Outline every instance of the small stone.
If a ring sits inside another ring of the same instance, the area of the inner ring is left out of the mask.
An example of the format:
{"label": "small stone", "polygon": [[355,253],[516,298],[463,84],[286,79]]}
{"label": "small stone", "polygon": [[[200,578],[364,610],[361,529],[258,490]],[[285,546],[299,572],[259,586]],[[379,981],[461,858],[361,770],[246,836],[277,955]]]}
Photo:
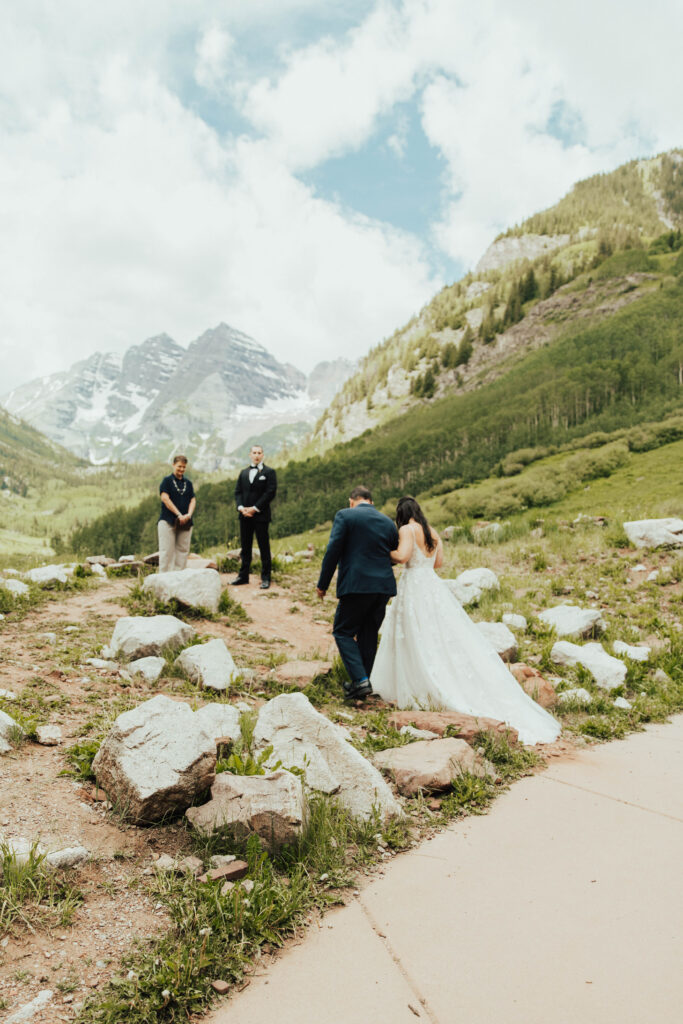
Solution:
{"label": "small stone", "polygon": [[181,859],[177,863],[177,869],[181,874],[197,876],[202,873],[203,867],[202,861],[198,858],[191,855]]}
{"label": "small stone", "polygon": [[60,744],[62,740],[62,731],[60,727],[56,725],[44,725],[36,727],[36,740],[40,745],[51,746],[56,746]]}
{"label": "small stone", "polygon": [[667,684],[671,683],[671,678],[663,669],[659,668],[654,672],[653,679],[654,681],[661,684]]}
{"label": "small stone", "polygon": [[230,984],[223,980],[215,980],[211,982],[212,988],[220,995],[226,994],[230,989]]}
{"label": "small stone", "polygon": [[523,615],[508,612],[503,614],[502,621],[505,625],[512,629],[517,629],[524,632],[527,628],[527,620]]}
{"label": "small stone", "polygon": [[584,688],[580,687],[578,688],[572,688],[558,694],[558,701],[562,704],[577,701],[582,704],[586,705],[592,702],[592,695]]}
{"label": "small stone", "polygon": [[225,866],[225,865],[234,863],[237,859],[235,855],[215,855],[210,858],[210,863],[212,868],[219,868]]}
{"label": "small stone", "polygon": [[242,887],[247,893],[251,893],[253,891],[255,883],[250,879],[246,879],[240,883]]}
{"label": "small stone", "polygon": [[405,725],[399,730],[400,734],[409,736],[414,739],[419,740],[430,740],[439,738],[439,733],[428,730],[417,729],[411,725]]}
{"label": "small stone", "polygon": [[613,644],[613,649],[615,654],[624,656],[634,661],[643,662],[648,661],[651,653],[651,648],[644,645],[630,645],[622,641],[616,640]]}
{"label": "small stone", "polygon": [[74,867],[88,859],[91,855],[89,850],[83,846],[79,845],[78,846],[66,848],[47,854],[46,860],[53,868],[59,868]]}
{"label": "small stone", "polygon": [[50,644],[56,644],[57,640],[57,635],[53,632],[46,632],[38,634],[38,638],[45,641]]}
{"label": "small stone", "polygon": [[629,710],[632,708],[632,704],[624,697],[618,697],[614,699],[613,705],[618,708],[625,710]]}
{"label": "small stone", "polygon": [[167,872],[176,870],[178,865],[175,859],[166,853],[162,853],[155,861],[153,865],[154,870],[159,871]]}
{"label": "small stone", "polygon": [[235,883],[231,881],[226,881],[221,888],[220,892],[221,896],[226,896],[231,890],[235,888]]}
{"label": "small stone", "polygon": [[220,879],[235,880],[242,878],[248,873],[249,868],[246,862],[239,860],[235,860],[234,862],[211,869],[199,877],[199,881],[203,883],[210,881],[215,881]]}
{"label": "small stone", "polygon": [[659,577],[660,573],[658,569],[656,569],[649,573],[646,579],[648,583],[649,582],[656,582]]}

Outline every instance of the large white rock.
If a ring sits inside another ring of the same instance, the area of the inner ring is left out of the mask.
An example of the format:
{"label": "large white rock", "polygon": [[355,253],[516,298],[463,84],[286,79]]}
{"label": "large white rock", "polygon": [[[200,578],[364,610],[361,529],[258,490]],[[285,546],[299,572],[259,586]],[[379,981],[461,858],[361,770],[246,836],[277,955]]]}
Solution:
{"label": "large white rock", "polygon": [[556,635],[578,638],[583,638],[589,636],[596,630],[604,629],[604,622],[598,609],[586,609],[568,604],[563,604],[545,610],[539,613],[539,619],[549,626],[555,629]]}
{"label": "large white rock", "polygon": [[683,519],[677,518],[654,519],[624,522],[623,527],[625,532],[632,544],[637,547],[647,548],[670,547],[683,546]]}
{"label": "large white rock", "polygon": [[422,790],[443,790],[450,786],[454,778],[465,772],[481,776],[487,773],[486,765],[465,740],[454,738],[446,738],[434,740],[422,740],[399,747],[383,750],[374,755],[375,764],[391,773],[400,792],[408,797]]}
{"label": "large white rock", "polygon": [[195,718],[199,720],[204,730],[210,734],[215,741],[221,739],[233,742],[240,738],[241,733],[240,726],[240,713],[237,708],[229,704],[216,702],[204,705],[195,712]]}
{"label": "large white rock", "polygon": [[68,576],[65,566],[52,564],[31,569],[24,573],[24,577],[42,586],[48,586],[57,583],[66,583]]}
{"label": "large white rock", "polygon": [[153,683],[159,678],[163,670],[165,663],[165,659],[157,656],[148,656],[130,662],[128,666],[129,671],[134,675],[140,675],[148,682]]}
{"label": "large white rock", "polygon": [[303,787],[299,777],[281,769],[263,776],[242,776],[224,772],[217,775],[211,790],[211,799],[208,804],[187,808],[186,817],[198,831],[206,835],[226,828],[239,840],[255,833],[271,853],[297,840],[305,823],[306,811]]}
{"label": "large white rock", "polygon": [[448,587],[463,606],[478,602],[486,590],[496,590],[501,587],[497,576],[491,569],[481,567],[463,571],[454,579],[446,579],[442,581]]}
{"label": "large white rock", "polygon": [[0,579],[0,585],[9,592],[16,598],[22,597],[28,594],[30,589],[28,585],[19,580],[11,579]]}
{"label": "large white rock", "polygon": [[208,641],[207,643],[186,648],[176,660],[175,664],[184,670],[190,679],[206,688],[222,691],[226,690],[235,677],[239,674],[236,665],[223,640],[218,638]]}
{"label": "large white rock", "polygon": [[552,661],[556,664],[570,666],[580,665],[590,672],[598,686],[607,690],[615,689],[624,683],[628,669],[625,664],[607,653],[599,642],[594,642],[583,645],[577,645],[567,641],[559,641],[553,645],[550,655]]}
{"label": "large white rock", "polygon": [[140,616],[123,617],[117,621],[111,641],[111,648],[117,657],[124,657],[128,660],[136,660],[144,657],[161,655],[164,650],[182,647],[196,635],[195,629],[172,615],[159,615],[150,617]]}
{"label": "large white rock", "polygon": [[634,661],[645,662],[649,660],[651,652],[651,648],[644,645],[630,645],[622,641],[617,640],[613,642],[613,649],[616,654],[626,657]]}
{"label": "large white rock", "polygon": [[400,804],[377,769],[348,742],[346,730],[334,724],[313,708],[306,696],[300,693],[280,695],[267,703],[260,710],[253,737],[253,750],[257,753],[269,746],[274,747],[268,762],[273,765],[279,760],[284,768],[296,767],[303,770],[305,785],[312,790],[336,795],[342,804],[355,816],[369,818],[373,812],[373,806],[378,806],[382,815],[402,814]]}
{"label": "large white rock", "polygon": [[215,777],[216,747],[214,739],[187,704],[174,701],[164,695],[159,695],[120,715],[102,744],[93,762],[93,773],[111,801],[128,819],[139,823],[160,821],[167,815],[182,811],[193,803],[198,794],[209,788]]}
{"label": "large white rock", "polygon": [[173,599],[182,605],[215,613],[218,609],[221,592],[221,583],[219,574],[215,569],[203,568],[199,569],[187,569],[150,575],[143,582],[143,591],[151,593],[160,601],[167,603]]}
{"label": "large white rock", "polygon": [[21,728],[17,722],[9,715],[0,709],[0,754],[9,752],[12,748],[11,744],[9,741],[13,730]]}
{"label": "large white rock", "polygon": [[90,851],[81,845],[77,846],[64,848],[47,854],[46,860],[52,867],[59,868],[74,867],[90,858]]}
{"label": "large white rock", "polygon": [[476,625],[479,630],[491,644],[502,659],[507,662],[514,661],[517,655],[517,642],[515,636],[505,624],[500,622],[477,622]]}

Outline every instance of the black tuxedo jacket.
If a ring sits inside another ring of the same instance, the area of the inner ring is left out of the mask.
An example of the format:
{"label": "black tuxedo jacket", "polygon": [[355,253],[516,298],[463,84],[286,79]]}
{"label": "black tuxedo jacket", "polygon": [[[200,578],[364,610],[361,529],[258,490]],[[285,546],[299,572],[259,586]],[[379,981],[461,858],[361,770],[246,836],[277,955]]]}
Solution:
{"label": "black tuxedo jacket", "polygon": [[354,508],[341,509],[335,516],[318,583],[319,589],[327,591],[336,567],[338,566],[337,597],[353,594],[396,594],[396,584],[389,553],[398,547],[399,539],[397,529],[393,521],[370,504],[361,503]]}
{"label": "black tuxedo jacket", "polygon": [[276,494],[277,486],[276,471],[265,465],[258,471],[252,484],[249,480],[250,466],[240,472],[234,492],[236,505],[247,507],[255,506],[260,510],[252,517],[254,521],[265,522],[271,522],[271,512],[270,505]]}

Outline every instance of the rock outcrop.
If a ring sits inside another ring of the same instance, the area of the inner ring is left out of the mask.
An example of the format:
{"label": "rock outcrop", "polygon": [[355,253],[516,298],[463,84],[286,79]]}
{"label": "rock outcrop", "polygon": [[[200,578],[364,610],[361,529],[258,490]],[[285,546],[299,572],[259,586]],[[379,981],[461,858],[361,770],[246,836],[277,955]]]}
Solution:
{"label": "rock outcrop", "polygon": [[463,571],[454,579],[446,579],[442,582],[447,586],[462,605],[466,606],[478,602],[486,590],[496,590],[500,588],[500,584],[498,578],[494,572],[487,568],[482,567]]}
{"label": "rock outcrop", "polygon": [[327,794],[334,794],[353,815],[364,818],[370,817],[377,806],[384,815],[402,814],[400,805],[377,769],[352,746],[345,730],[331,722],[314,708],[302,693],[279,695],[260,709],[253,737],[253,750],[258,753],[271,745],[272,749],[268,764],[274,764],[279,761],[284,768],[296,767],[303,770],[306,788]]}
{"label": "rock outcrop", "polygon": [[217,638],[211,640],[204,644],[196,645],[186,648],[176,660],[175,664],[184,670],[190,679],[205,688],[209,688],[218,691],[225,691],[239,674],[237,668],[231,655],[222,639]]}
{"label": "rock outcrop", "polygon": [[215,777],[216,751],[215,740],[187,704],[176,702],[165,696],[159,695],[131,710],[119,715],[93,761],[93,771],[100,787],[104,789],[112,803],[130,820],[137,823],[157,822],[190,806],[201,792],[209,788]]}
{"label": "rock outcrop", "polygon": [[654,519],[624,522],[623,527],[625,532],[630,541],[635,547],[642,548],[676,547],[683,546],[683,519],[677,518]]}
{"label": "rock outcrop", "polygon": [[421,790],[444,790],[449,788],[454,778],[465,772],[481,776],[487,774],[487,768],[483,760],[464,740],[452,738],[434,740],[421,740],[402,746],[381,751],[374,755],[375,764],[391,774],[400,792],[407,797]]}
{"label": "rock outcrop", "polygon": [[568,641],[558,641],[551,649],[550,657],[554,664],[569,666],[580,665],[590,672],[598,686],[607,690],[611,690],[623,685],[626,677],[627,669],[625,664],[607,653],[599,642],[594,642],[579,646]]}
{"label": "rock outcrop", "polygon": [[476,627],[482,633],[495,649],[503,661],[510,662],[514,661],[517,656],[517,641],[514,635],[504,623],[498,622],[485,622],[481,621],[476,623]]}
{"label": "rock outcrop", "polygon": [[144,581],[142,588],[144,592],[153,594],[158,601],[167,604],[173,600],[184,606],[207,611],[215,614],[218,610],[221,593],[221,581],[217,570],[205,568],[187,568],[181,571],[175,571],[150,575]]}
{"label": "rock outcrop", "polygon": [[113,634],[110,646],[114,656],[132,661],[151,656],[158,656],[170,649],[177,649],[186,644],[196,636],[196,630],[173,615],[159,615],[150,617],[140,616],[123,617],[117,621]]}
{"label": "rock outcrop", "polygon": [[303,787],[299,777],[281,769],[263,776],[234,775],[226,771],[217,775],[211,790],[211,799],[207,804],[188,808],[185,814],[195,829],[206,835],[219,830],[227,830],[238,840],[256,834],[266,849],[273,854],[283,846],[294,843],[301,833],[305,823],[306,813]]}
{"label": "rock outcrop", "polygon": [[568,604],[563,604],[545,610],[539,613],[539,618],[544,624],[553,628],[559,637],[585,638],[593,635],[605,627],[599,609],[586,609]]}

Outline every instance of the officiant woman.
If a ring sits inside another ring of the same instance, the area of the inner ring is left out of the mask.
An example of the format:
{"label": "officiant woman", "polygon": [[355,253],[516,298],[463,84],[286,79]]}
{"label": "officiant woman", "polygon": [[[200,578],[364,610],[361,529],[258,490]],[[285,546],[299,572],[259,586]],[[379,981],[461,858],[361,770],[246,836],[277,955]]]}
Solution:
{"label": "officiant woman", "polygon": [[159,558],[159,573],[185,569],[190,548],[194,513],[196,502],[192,482],[184,476],[187,468],[187,459],[184,455],[178,454],[173,457],[173,472],[162,480],[159,489],[161,500],[160,518],[158,524]]}

